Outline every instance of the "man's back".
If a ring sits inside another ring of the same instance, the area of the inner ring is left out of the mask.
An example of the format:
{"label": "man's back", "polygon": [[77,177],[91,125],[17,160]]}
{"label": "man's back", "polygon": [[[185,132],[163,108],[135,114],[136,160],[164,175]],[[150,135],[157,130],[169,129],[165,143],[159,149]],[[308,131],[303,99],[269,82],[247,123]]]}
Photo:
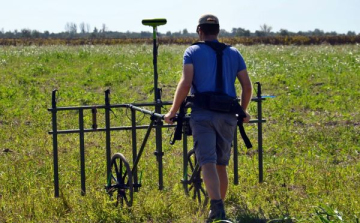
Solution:
{"label": "man's back", "polygon": [[[202,92],[215,91],[216,87],[216,74],[217,64],[216,53],[211,47],[204,44],[190,46],[186,51],[185,50],[183,64],[193,64],[194,68],[194,72],[193,85],[191,93]],[[237,73],[242,70],[246,69],[245,63],[241,55],[237,49],[233,47],[227,47],[223,52],[222,63],[223,91],[230,96],[236,97],[236,92],[234,84],[236,79]]]}

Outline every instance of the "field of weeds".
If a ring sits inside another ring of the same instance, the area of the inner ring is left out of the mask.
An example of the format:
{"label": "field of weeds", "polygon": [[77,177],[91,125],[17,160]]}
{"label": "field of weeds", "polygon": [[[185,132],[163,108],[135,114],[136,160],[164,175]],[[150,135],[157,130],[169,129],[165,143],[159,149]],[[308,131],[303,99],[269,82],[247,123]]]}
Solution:
{"label": "field of weeds", "polygon": [[[115,207],[105,192],[104,187],[106,183],[105,137],[103,133],[85,134],[86,183],[87,191],[86,196],[80,196],[80,161],[78,135],[59,135],[60,198],[54,198],[52,138],[48,133],[51,129],[51,113],[47,110],[51,105],[51,90],[58,89],[58,106],[69,106],[103,104],[104,91],[110,87],[112,103],[152,102],[153,97],[152,45],[128,45],[106,46],[4,46],[0,48],[0,222],[204,222],[208,212],[200,209],[197,203],[185,195],[180,181],[182,177],[182,156],[181,141],[171,147],[168,143],[172,130],[164,130],[164,190],[158,191],[154,133],[150,138],[139,166],[142,177],[142,187],[134,196],[133,207]],[[360,45],[279,46],[261,45],[248,46],[236,45],[245,58],[252,81],[262,83],[264,94],[277,96],[263,102],[263,116],[267,121],[264,125],[264,183],[258,183],[258,176],[256,151],[247,150],[239,139],[239,185],[233,185],[232,162],[229,169],[230,185],[228,196],[225,202],[229,219],[236,222],[359,222],[360,214],[360,52]],[[159,47],[158,72],[163,101],[171,101],[177,83],[181,75],[183,52],[187,46],[165,45]],[[112,148],[114,152],[122,152],[131,160],[130,131],[112,133]],[[59,113],[59,128],[78,128],[77,113],[73,112]],[[126,110],[113,110],[112,119],[119,125],[129,123]],[[256,125],[248,124],[246,129],[256,149]],[[91,124],[91,113],[85,113],[85,125]],[[252,104],[249,112],[255,115],[256,105]],[[99,126],[104,124],[99,117]]]}

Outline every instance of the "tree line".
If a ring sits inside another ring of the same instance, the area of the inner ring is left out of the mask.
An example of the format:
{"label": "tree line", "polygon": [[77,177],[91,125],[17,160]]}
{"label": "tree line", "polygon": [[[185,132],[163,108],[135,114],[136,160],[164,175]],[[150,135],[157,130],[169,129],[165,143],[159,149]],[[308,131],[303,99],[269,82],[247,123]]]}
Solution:
{"label": "tree line", "polygon": [[[65,31],[57,33],[51,33],[48,31],[41,32],[37,30],[33,30],[26,28],[20,30],[8,31],[0,30],[0,38],[151,38],[153,33],[148,31],[134,32],[126,31],[128,32],[110,31],[105,23],[99,28],[95,27],[91,29],[90,25],[83,22],[78,25],[74,23],[67,23],[65,26]],[[353,31],[349,31],[346,33],[338,33],[334,31],[330,32],[325,32],[319,28],[312,31],[304,31],[292,32],[285,29],[281,29],[275,33],[272,28],[272,27],[266,24],[264,24],[259,27],[260,29],[253,32],[243,28],[233,28],[230,32],[224,29],[220,29],[220,37],[264,37],[287,36],[353,36],[360,35]],[[168,31],[165,33],[158,32],[158,37],[197,37],[196,33],[189,32],[186,28],[177,32]]]}

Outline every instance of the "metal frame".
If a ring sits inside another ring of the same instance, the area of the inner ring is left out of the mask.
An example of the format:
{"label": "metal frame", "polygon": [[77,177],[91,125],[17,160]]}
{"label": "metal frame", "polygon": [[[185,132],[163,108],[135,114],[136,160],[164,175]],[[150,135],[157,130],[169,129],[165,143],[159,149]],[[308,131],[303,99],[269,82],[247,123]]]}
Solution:
{"label": "metal frame", "polygon": [[[84,135],[88,132],[106,132],[106,163],[107,179],[109,179],[111,171],[111,131],[132,130],[132,148],[133,162],[132,175],[134,180],[133,185],[136,193],[141,186],[138,181],[137,166],[149,136],[151,130],[155,127],[156,147],[154,154],[157,158],[158,170],[158,187],[160,191],[164,188],[163,177],[163,163],[162,158],[164,154],[162,147],[162,128],[174,127],[176,125],[163,125],[162,119],[161,108],[165,105],[171,105],[173,102],[161,102],[161,90],[158,86],[157,57],[158,53],[157,36],[157,26],[166,24],[166,19],[146,19],[141,22],[145,25],[152,26],[153,30],[153,57],[154,79],[154,102],[130,104],[110,104],[110,90],[105,91],[105,105],[67,107],[57,107],[56,90],[52,91],[52,107],[48,109],[52,114],[52,131],[48,132],[53,135],[53,154],[54,176],[54,185],[55,197],[59,197],[58,138],[58,134],[65,134],[78,133],[80,142],[81,194],[85,196],[86,192],[85,157],[85,148]],[[261,96],[261,84],[257,81],[257,96],[251,99],[257,103],[257,115],[258,119],[252,120],[249,123],[257,123],[258,127],[258,143],[259,165],[259,182],[263,182],[262,133],[262,123],[266,122],[262,117],[262,101],[266,99]],[[75,129],[59,130],[57,123],[57,112],[67,110],[78,110],[79,114],[79,129]],[[131,126],[124,126],[112,127],[110,121],[110,112],[112,108],[131,108]],[[183,161],[184,159],[183,169],[184,177],[182,182],[187,185],[187,167],[188,163],[187,158],[187,136],[184,130],[183,137]],[[234,138],[234,184],[238,185],[238,153],[237,132]],[[141,112],[150,116],[151,121],[149,125],[137,126],[135,112]],[[92,129],[84,129],[84,110],[92,109]],[[105,109],[105,128],[98,128],[96,115],[98,109]],[[148,129],[139,151],[137,151],[137,135],[136,133],[138,129]],[[144,109],[138,106],[154,106],[155,112]]]}
{"label": "metal frame", "polygon": [[[132,143],[133,165],[132,169],[134,180],[134,187],[136,192],[141,186],[138,181],[137,166],[149,136],[151,129],[155,128],[156,132],[156,151],[153,153],[156,155],[158,164],[159,190],[163,190],[163,174],[162,157],[164,154],[162,151],[162,137],[160,129],[164,128],[175,127],[175,125],[163,125],[162,122],[163,115],[159,113],[144,109],[138,106],[148,106],[161,107],[164,105],[171,105],[171,102],[146,103],[126,104],[110,104],[110,90],[105,91],[105,105],[62,107],[57,107],[56,96],[56,89],[52,93],[52,107],[48,109],[52,114],[52,131],[48,132],[53,135],[53,154],[54,176],[54,181],[55,197],[59,197],[58,150],[58,134],[70,134],[75,133],[79,134],[80,150],[81,195],[85,195],[86,191],[85,180],[86,182],[85,169],[85,149],[84,134],[90,132],[106,132],[106,153],[107,179],[109,179],[111,154],[111,131],[121,131],[123,130],[132,131]],[[251,120],[250,123],[257,123],[258,129],[258,144],[259,166],[259,182],[263,182],[263,160],[262,156],[263,152],[262,147],[262,123],[267,122],[262,117],[262,101],[266,99],[261,96],[261,85],[257,81],[257,96],[251,99],[257,103],[257,115],[258,119]],[[59,130],[57,124],[57,113],[60,111],[68,111],[70,110],[78,110],[79,114],[79,129],[75,129]],[[122,126],[112,127],[110,121],[110,112],[112,108],[131,108],[131,126]],[[234,152],[233,158],[234,164],[234,184],[238,185],[238,149],[237,132],[234,137],[234,144],[233,142]],[[186,133],[183,133],[183,158],[184,162],[183,167],[184,177],[182,181],[186,185],[187,167],[187,159],[188,145]],[[136,111],[149,115],[151,121],[149,125],[136,125]],[[105,109],[105,128],[98,128],[96,115],[98,109]],[[92,110],[92,129],[84,129],[84,110]],[[148,129],[139,151],[137,150],[137,129]]]}

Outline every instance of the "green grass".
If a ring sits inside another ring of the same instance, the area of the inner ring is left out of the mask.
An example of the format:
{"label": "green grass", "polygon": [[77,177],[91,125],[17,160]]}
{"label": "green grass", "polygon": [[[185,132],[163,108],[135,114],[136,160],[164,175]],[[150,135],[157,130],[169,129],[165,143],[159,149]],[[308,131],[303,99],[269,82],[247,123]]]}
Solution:
{"label": "green grass", "polygon": [[[111,88],[111,103],[153,102],[152,45],[122,45],[118,46],[94,46],[0,47],[0,222],[203,222],[208,212],[201,210],[195,202],[185,196],[180,181],[182,177],[182,154],[181,141],[171,147],[168,142],[171,132],[164,130],[164,190],[158,191],[154,133],[153,133],[138,167],[142,174],[142,186],[139,192],[134,194],[134,205],[130,208],[115,208],[103,188],[106,183],[105,133],[89,133],[85,135],[86,157],[87,196],[80,196],[80,161],[78,135],[59,135],[60,198],[54,198],[53,180],[52,137],[47,133],[51,128],[51,115],[46,109],[51,106],[51,90],[58,89],[58,106],[104,104],[104,90]],[[236,45],[246,60],[252,81],[260,81],[263,86],[263,93],[277,96],[265,101],[263,114],[267,122],[264,126],[264,183],[258,184],[257,154],[246,150],[240,140],[239,157],[239,185],[233,185],[232,161],[229,168],[230,186],[226,202],[228,217],[235,222],[360,222],[360,142],[360,45],[330,46],[248,46]],[[163,91],[162,100],[170,101],[181,74],[183,52],[186,46],[167,45],[159,47],[159,84]],[[127,158],[131,160],[130,132],[112,132],[112,152],[123,152]],[[59,112],[59,128],[64,129],[78,128],[76,112]],[[115,109],[111,119],[115,126],[130,124],[126,110]],[[248,125],[247,130],[256,149],[256,125]],[[91,114],[88,110],[85,114],[85,128],[91,128]],[[104,111],[98,111],[99,127],[104,127]],[[249,111],[255,115],[256,105],[252,104]],[[140,123],[149,123],[146,116]],[[139,142],[144,132],[139,131]]]}

